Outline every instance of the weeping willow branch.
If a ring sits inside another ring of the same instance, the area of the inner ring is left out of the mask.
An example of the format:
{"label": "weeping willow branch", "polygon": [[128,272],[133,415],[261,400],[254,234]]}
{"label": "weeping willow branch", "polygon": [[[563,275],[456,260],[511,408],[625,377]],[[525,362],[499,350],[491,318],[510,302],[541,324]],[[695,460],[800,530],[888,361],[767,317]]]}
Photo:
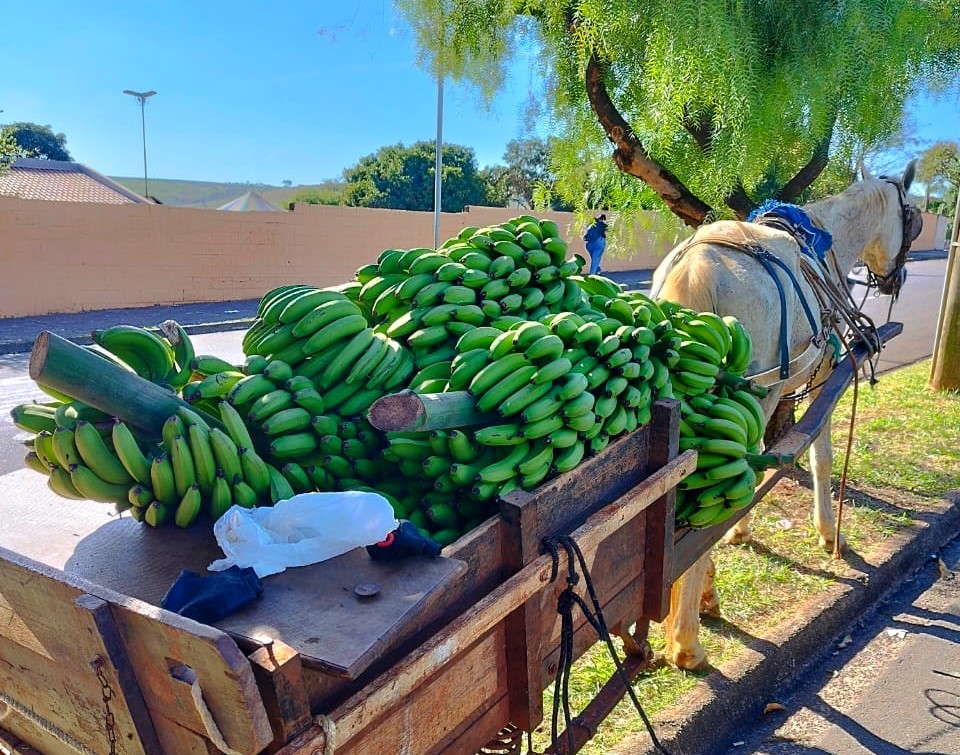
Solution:
{"label": "weeping willow branch", "polygon": [[697,197],[672,173],[650,156],[611,100],[603,79],[603,69],[594,52],[588,60],[586,71],[586,91],[591,106],[608,138],[615,147],[613,159],[618,168],[623,172],[643,180],[657,193],[669,208],[689,226],[698,228],[712,208]]}

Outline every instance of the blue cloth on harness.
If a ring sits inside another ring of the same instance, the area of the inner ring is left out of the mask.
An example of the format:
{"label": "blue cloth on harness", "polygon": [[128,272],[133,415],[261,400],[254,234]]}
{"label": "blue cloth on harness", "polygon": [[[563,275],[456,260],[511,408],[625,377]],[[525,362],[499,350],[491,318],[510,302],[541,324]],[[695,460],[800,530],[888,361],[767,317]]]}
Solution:
{"label": "blue cloth on harness", "polygon": [[785,220],[801,235],[801,250],[809,256],[811,249],[820,262],[824,262],[826,252],[832,245],[832,234],[814,225],[804,210],[799,206],[768,199],[748,215],[747,222],[754,222],[759,218],[766,216],[778,218]]}

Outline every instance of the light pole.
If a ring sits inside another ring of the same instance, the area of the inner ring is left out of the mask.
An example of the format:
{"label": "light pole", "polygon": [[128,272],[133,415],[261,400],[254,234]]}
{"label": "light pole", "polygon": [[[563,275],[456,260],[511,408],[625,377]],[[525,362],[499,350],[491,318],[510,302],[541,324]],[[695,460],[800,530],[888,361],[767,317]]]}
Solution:
{"label": "light pole", "polygon": [[123,90],[123,93],[134,97],[138,100],[141,106],[141,116],[143,147],[144,175],[144,196],[149,198],[147,172],[147,159],[145,129],[145,115],[144,111],[146,99],[157,94],[155,91],[137,92],[130,90]]}

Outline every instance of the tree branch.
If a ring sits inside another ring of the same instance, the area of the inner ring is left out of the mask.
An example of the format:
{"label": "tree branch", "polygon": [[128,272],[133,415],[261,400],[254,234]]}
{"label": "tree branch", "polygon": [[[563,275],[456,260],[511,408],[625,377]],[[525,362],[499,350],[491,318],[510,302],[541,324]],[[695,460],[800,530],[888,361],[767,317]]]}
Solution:
{"label": "tree branch", "polygon": [[589,102],[608,138],[614,146],[613,160],[621,171],[644,181],[659,195],[673,213],[690,226],[697,227],[703,223],[712,208],[690,192],[678,178],[649,155],[626,121],[613,104],[603,80],[603,70],[596,53],[592,53],[587,64],[585,80]]}
{"label": "tree branch", "polygon": [[826,167],[829,161],[829,149],[836,121],[836,115],[834,115],[826,134],[817,144],[810,159],[777,193],[775,199],[784,202],[792,202],[807,188],[815,181]]}
{"label": "tree branch", "polygon": [[756,208],[756,203],[749,196],[743,186],[742,181],[738,178],[736,184],[724,200],[727,206],[732,209],[740,220],[745,220],[752,210]]}

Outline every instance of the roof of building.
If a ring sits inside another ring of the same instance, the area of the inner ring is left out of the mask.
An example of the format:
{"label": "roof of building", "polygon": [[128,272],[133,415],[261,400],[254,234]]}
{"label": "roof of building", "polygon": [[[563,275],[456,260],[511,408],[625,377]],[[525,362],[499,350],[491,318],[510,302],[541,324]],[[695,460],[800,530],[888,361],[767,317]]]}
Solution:
{"label": "roof of building", "polygon": [[150,201],[81,163],[31,158],[17,158],[6,172],[0,173],[0,196],[11,196],[20,198],[56,201],[121,204],[130,203],[150,203]]}
{"label": "roof of building", "polygon": [[281,208],[274,205],[260,195],[254,192],[247,192],[241,196],[219,207],[218,210],[237,211],[281,211]]}

